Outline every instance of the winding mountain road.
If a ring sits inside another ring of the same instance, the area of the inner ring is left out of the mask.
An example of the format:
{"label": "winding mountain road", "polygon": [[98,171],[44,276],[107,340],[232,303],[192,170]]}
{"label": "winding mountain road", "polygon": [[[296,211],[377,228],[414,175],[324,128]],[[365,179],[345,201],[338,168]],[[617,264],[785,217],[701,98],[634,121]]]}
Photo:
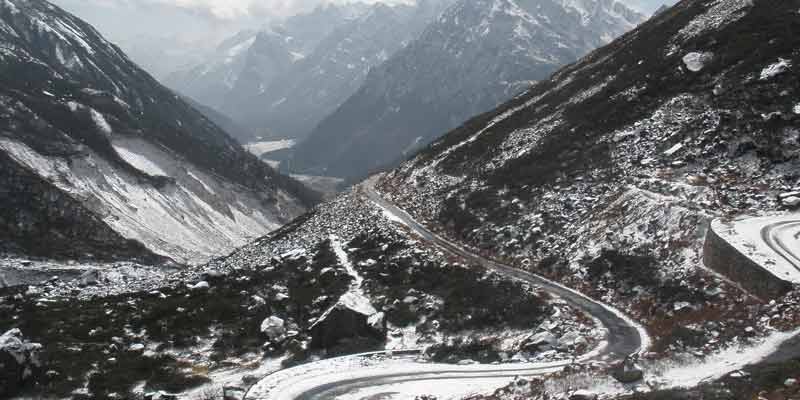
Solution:
{"label": "winding mountain road", "polygon": [[[273,400],[327,400],[341,398],[356,399],[363,398],[357,393],[367,388],[390,386],[394,389],[383,392],[379,390],[364,399],[391,399],[408,397],[412,393],[399,393],[397,386],[422,390],[444,384],[468,385],[473,381],[498,379],[498,386],[516,376],[534,376],[556,371],[573,361],[545,363],[455,366],[457,365],[404,362],[396,360],[360,368],[358,359],[373,357],[375,353],[366,353],[304,365],[280,371],[255,384],[248,392],[246,399]],[[618,361],[631,354],[641,352],[649,348],[650,340],[644,328],[610,306],[600,303],[576,291],[534,274],[484,258],[458,246],[428,230],[407,213],[382,197],[374,187],[377,177],[373,177],[361,185],[361,190],[374,203],[425,240],[448,252],[485,267],[505,276],[522,280],[537,286],[544,291],[561,298],[570,305],[592,316],[605,328],[606,336],[604,342],[593,351],[581,357],[579,361],[602,360],[608,362]],[[414,394],[426,394],[423,390]]]}
{"label": "winding mountain road", "polygon": [[761,231],[761,238],[771,249],[800,272],[800,255],[797,254],[800,249],[800,220],[788,220],[769,224],[763,227]]}

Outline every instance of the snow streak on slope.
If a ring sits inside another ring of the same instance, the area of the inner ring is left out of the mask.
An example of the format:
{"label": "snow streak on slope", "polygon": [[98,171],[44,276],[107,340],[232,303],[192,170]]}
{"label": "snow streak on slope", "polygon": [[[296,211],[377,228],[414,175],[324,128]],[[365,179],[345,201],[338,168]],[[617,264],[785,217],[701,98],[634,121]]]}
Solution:
{"label": "snow streak on slope", "polygon": [[190,164],[177,161],[170,155],[148,143],[137,139],[116,141],[115,147],[122,157],[134,167],[152,175],[171,176],[175,181],[160,188],[141,184],[139,178],[118,169],[94,153],[67,162],[62,159],[45,157],[22,143],[8,139],[1,139],[0,149],[8,153],[20,164],[37,173],[77,199],[82,199],[116,231],[126,237],[139,240],[158,254],[170,257],[180,262],[201,263],[214,256],[225,253],[277,228],[279,217],[266,214],[259,200],[246,190],[207,174]]}

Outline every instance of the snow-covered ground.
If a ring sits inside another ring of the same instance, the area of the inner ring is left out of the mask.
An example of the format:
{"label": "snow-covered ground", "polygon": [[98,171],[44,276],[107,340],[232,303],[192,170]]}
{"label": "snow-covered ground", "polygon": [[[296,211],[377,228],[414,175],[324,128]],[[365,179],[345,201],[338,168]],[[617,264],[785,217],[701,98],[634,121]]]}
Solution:
{"label": "snow-covered ground", "polygon": [[[326,195],[334,196],[339,190],[339,186],[344,180],[340,178],[320,176],[296,174],[292,174],[291,177],[299,181],[310,188]],[[280,163],[268,160],[264,160],[275,168],[280,164]]]}
{"label": "snow-covered ground", "polygon": [[280,150],[291,148],[296,144],[295,140],[291,139],[282,139],[284,140],[270,141],[265,141],[250,143],[244,146],[248,151],[257,156],[260,157],[264,154]]}
{"label": "snow-covered ground", "polygon": [[800,250],[800,213],[788,213],[752,218],[746,217],[729,221],[716,220],[712,223],[711,227],[718,235],[778,278],[795,283],[800,283],[800,261],[797,254],[791,250]]}
{"label": "snow-covered ground", "polygon": [[675,388],[679,387],[690,388],[704,382],[710,382],[743,368],[747,365],[757,363],[774,353],[782,343],[791,338],[800,334],[800,329],[790,332],[777,332],[763,339],[755,345],[734,345],[709,356],[704,359],[668,367],[654,377],[661,388]]}

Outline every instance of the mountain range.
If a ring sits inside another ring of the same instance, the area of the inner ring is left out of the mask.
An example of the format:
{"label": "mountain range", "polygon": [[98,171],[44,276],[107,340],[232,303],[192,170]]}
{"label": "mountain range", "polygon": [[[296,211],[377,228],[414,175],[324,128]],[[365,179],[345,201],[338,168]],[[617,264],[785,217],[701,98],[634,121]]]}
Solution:
{"label": "mountain range", "polygon": [[484,0],[476,1],[463,0],[449,8],[424,30],[422,35],[385,62],[372,70],[359,90],[314,129],[308,139],[298,145],[289,157],[292,170],[314,174],[354,178],[408,156],[472,116],[492,108],[527,89],[534,82],[544,79],[559,67],[575,60],[634,27],[646,18],[613,0],[547,1]]}
{"label": "mountain range", "polygon": [[293,16],[280,23],[259,31],[244,31],[222,43],[213,58],[189,70],[173,73],[165,80],[168,86],[228,115],[253,134],[247,138],[239,138],[244,142],[254,141],[255,137],[268,138],[303,138],[323,118],[357,90],[370,68],[384,61],[418,33],[444,6],[447,0],[424,0],[413,6],[403,5],[390,6],[380,3],[370,6],[360,3],[321,5],[309,13]]}

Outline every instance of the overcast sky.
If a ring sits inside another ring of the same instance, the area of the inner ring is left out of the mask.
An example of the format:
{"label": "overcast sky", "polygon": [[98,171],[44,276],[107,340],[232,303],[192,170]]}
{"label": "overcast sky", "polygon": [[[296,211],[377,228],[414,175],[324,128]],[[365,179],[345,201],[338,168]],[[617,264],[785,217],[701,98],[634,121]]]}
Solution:
{"label": "overcast sky", "polygon": [[[170,9],[187,13],[201,17],[223,21],[232,21],[247,18],[271,18],[292,15],[302,11],[309,10],[322,3],[343,3],[355,0],[51,0],[58,4],[75,11],[90,12],[94,9],[113,12],[120,9],[142,11],[147,9],[164,10]],[[414,0],[360,0],[360,2],[371,3],[377,2],[394,3],[408,3]]]}

